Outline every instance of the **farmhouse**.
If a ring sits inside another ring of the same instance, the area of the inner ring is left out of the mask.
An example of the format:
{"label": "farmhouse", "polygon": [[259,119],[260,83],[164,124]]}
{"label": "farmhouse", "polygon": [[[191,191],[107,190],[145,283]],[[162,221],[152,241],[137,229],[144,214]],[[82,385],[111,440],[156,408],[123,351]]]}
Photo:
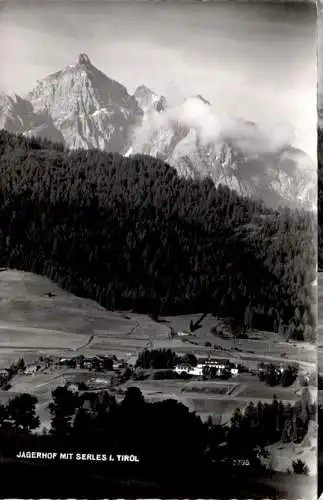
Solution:
{"label": "farmhouse", "polygon": [[30,365],[29,365],[25,368],[24,373],[26,375],[31,375],[37,372],[38,368],[38,366],[34,364]]}
{"label": "farmhouse", "polygon": [[73,358],[60,358],[59,360],[59,364],[65,364],[69,363],[72,359]]}
{"label": "farmhouse", "polygon": [[230,375],[234,377],[239,374],[239,370],[236,364],[232,363],[228,359],[220,358],[222,359],[206,358],[208,359],[203,359],[198,363],[197,367],[202,369],[204,375],[211,372],[218,377],[223,376],[226,372],[230,377]]}
{"label": "farmhouse", "polygon": [[204,365],[205,366],[215,368],[222,371],[228,366],[228,361],[224,360],[207,360]]}
{"label": "farmhouse", "polygon": [[74,392],[72,393],[78,392],[79,389],[79,385],[76,383],[72,382],[68,382],[66,385],[66,388],[72,392]]}
{"label": "farmhouse", "polygon": [[270,363],[260,363],[257,368],[258,372],[258,374],[261,374],[267,372],[269,369],[274,368],[274,369],[277,374],[282,374],[285,370],[287,368],[282,365],[277,366]]}
{"label": "farmhouse", "polygon": [[189,375],[196,376],[202,376],[203,374],[203,370],[201,366],[192,367],[188,365],[177,365],[174,370],[176,373],[181,374],[185,373]]}
{"label": "farmhouse", "polygon": [[112,358],[105,356],[94,356],[88,357],[80,356],[76,358],[60,358],[59,364],[83,369],[96,370],[113,370],[113,365]]}
{"label": "farmhouse", "polygon": [[173,372],[174,371],[179,374],[182,374],[183,372],[188,373],[190,369],[190,366],[186,365],[178,365],[174,368]]}
{"label": "farmhouse", "polygon": [[122,361],[114,360],[113,363],[113,370],[117,370],[125,367],[125,363]]}
{"label": "farmhouse", "polygon": [[186,373],[193,376],[201,376],[203,375],[211,370],[217,374],[215,375],[221,377],[226,369],[228,370],[232,376],[237,376],[239,372],[238,368],[232,363],[227,360],[223,360],[207,359],[202,362],[198,363],[196,367],[193,367],[187,364],[180,364],[175,367],[174,371],[179,374]]}
{"label": "farmhouse", "polygon": [[184,336],[188,336],[191,334],[188,332],[182,331],[178,331],[177,335],[181,337]]}
{"label": "farmhouse", "polygon": [[212,366],[219,365],[226,365],[231,362],[230,361],[230,360],[226,358],[220,358],[209,357],[205,358],[201,358],[200,357],[199,362],[205,365],[214,365]]}
{"label": "farmhouse", "polygon": [[202,367],[197,366],[195,367],[191,367],[189,371],[189,374],[195,376],[201,376],[203,375],[203,371]]}

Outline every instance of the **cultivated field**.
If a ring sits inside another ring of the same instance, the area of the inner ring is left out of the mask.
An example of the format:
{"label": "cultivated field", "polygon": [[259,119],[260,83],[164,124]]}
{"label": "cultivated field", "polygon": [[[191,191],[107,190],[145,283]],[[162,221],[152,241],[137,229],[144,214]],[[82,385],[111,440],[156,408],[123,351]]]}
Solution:
{"label": "cultivated field", "polygon": [[[226,339],[211,333],[211,329],[217,324],[217,320],[210,315],[205,318],[200,329],[191,336],[170,338],[170,331],[188,331],[191,319],[194,323],[199,319],[199,315],[168,317],[157,323],[147,316],[124,312],[115,312],[107,311],[95,302],[88,299],[79,298],[62,290],[47,279],[33,274],[14,271],[1,271],[0,279],[0,366],[7,362],[9,349],[18,352],[47,351],[78,351],[95,354],[102,352],[125,356],[134,355],[146,347],[150,348],[169,347],[176,352],[192,352],[203,355],[214,353],[219,356],[248,360],[257,364],[261,360],[279,361],[285,363],[293,361],[311,364],[315,362],[315,347],[307,344],[288,343],[271,333],[255,332],[250,339],[233,341],[229,333],[225,332]],[[280,357],[283,352],[286,358]]]}
{"label": "cultivated field", "polygon": [[[210,331],[220,322],[212,316],[207,316],[202,323],[202,327],[191,337],[186,341],[186,349],[198,352],[206,349],[205,345],[207,341],[212,345],[207,350],[212,353],[217,351],[216,354],[227,358],[228,352],[233,359],[247,360],[254,369],[261,361],[285,363],[295,362],[299,362],[307,366],[313,366],[316,362],[316,346],[307,343],[287,342],[280,336],[271,332],[263,332],[255,331],[249,335],[249,339],[233,339],[230,333],[224,329],[223,335],[214,334]],[[177,330],[184,330],[189,328],[190,319],[194,322],[199,319],[199,315],[192,315],[188,317],[186,316],[171,317],[167,318],[171,326]],[[198,342],[197,346],[194,342]],[[222,351],[218,351],[219,347]]]}
{"label": "cultivated field", "polygon": [[264,383],[259,381],[256,376],[249,376],[248,381],[244,375],[240,375],[234,379],[234,382],[220,381],[186,382],[182,380],[159,380],[129,381],[122,388],[122,395],[128,386],[135,386],[139,388],[147,400],[156,401],[172,398],[182,402],[184,404],[200,415],[203,419],[207,419],[209,415],[220,419],[222,423],[227,423],[231,420],[232,414],[236,408],[244,409],[252,401],[255,405],[260,401],[270,404],[274,396],[285,403],[292,403],[299,398],[299,386],[297,382],[290,387],[286,388],[280,387],[269,387]]}

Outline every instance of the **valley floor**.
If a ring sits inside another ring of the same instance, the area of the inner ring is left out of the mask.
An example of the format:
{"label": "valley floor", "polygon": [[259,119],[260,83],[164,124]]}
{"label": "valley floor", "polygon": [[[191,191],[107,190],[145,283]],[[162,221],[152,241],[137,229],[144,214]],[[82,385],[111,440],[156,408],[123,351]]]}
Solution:
{"label": "valley floor", "polygon": [[[193,353],[197,356],[224,358],[255,371],[259,362],[274,362],[284,365],[295,363],[305,372],[315,371],[316,347],[305,343],[300,344],[287,342],[269,332],[255,332],[247,339],[233,340],[228,331],[221,336],[213,334],[211,330],[219,320],[208,315],[202,322],[202,328],[192,335],[172,336],[171,332],[188,332],[190,321],[198,321],[199,315],[168,317],[159,322],[153,321],[149,316],[125,312],[109,312],[93,301],[77,297],[64,291],[45,278],[28,273],[12,270],[2,270],[0,276],[0,369],[4,369],[22,356],[27,364],[35,363],[42,356],[58,357],[112,355],[133,367],[139,353],[145,349],[169,348],[178,354]],[[301,388],[297,380],[291,387],[271,387],[260,381],[256,374],[242,373],[228,381],[170,380],[156,380],[154,370],[146,374],[146,380],[131,380],[121,383],[112,383],[115,373],[96,373],[91,370],[64,367],[54,363],[41,369],[32,375],[18,374],[12,378],[10,390],[0,390],[0,402],[5,402],[16,394],[27,393],[34,394],[38,399],[38,409],[42,428],[49,428],[50,422],[48,403],[55,388],[68,382],[87,382],[100,389],[108,388],[120,400],[129,386],[139,386],[146,400],[155,401],[170,398],[180,401],[200,415],[203,420],[211,416],[221,423],[228,423],[236,407],[244,409],[251,400],[255,403],[261,401],[271,403],[274,393],[280,401],[292,403],[299,399]],[[279,470],[283,467],[290,468],[293,456],[284,449],[277,447],[272,450]]]}

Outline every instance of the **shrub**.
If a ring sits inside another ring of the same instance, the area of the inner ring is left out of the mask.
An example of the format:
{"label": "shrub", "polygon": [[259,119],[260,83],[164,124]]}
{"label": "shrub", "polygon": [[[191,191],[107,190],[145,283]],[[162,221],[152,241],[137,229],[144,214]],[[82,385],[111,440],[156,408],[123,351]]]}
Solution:
{"label": "shrub", "polygon": [[308,475],[309,471],[309,469],[305,462],[299,459],[292,462],[293,470],[294,474],[301,475]]}

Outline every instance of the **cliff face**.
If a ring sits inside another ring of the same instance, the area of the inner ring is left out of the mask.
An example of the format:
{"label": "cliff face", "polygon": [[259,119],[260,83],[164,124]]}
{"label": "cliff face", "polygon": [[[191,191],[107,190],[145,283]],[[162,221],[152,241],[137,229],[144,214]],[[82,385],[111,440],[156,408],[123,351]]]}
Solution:
{"label": "cliff face", "polygon": [[132,128],[142,118],[142,112],[135,98],[129,95],[125,87],[107,77],[93,66],[86,54],[81,54],[74,65],[68,67],[38,82],[37,86],[29,93],[28,98],[36,115],[47,115],[52,121],[56,129],[62,136],[67,148],[98,148],[122,153],[128,147]]}
{"label": "cliff face", "polygon": [[234,123],[231,129],[231,133],[221,130],[216,119],[210,110],[210,104],[200,96],[188,99],[181,105],[158,114],[146,115],[135,136],[130,154],[141,153],[159,157],[176,168],[180,175],[195,179],[210,177],[216,185],[223,184],[243,195],[261,198],[268,206],[273,207],[286,204],[295,207],[315,208],[316,200],[316,169],[312,160],[302,151],[292,147],[287,144],[275,149],[264,147],[262,136],[255,123],[245,122]]}

